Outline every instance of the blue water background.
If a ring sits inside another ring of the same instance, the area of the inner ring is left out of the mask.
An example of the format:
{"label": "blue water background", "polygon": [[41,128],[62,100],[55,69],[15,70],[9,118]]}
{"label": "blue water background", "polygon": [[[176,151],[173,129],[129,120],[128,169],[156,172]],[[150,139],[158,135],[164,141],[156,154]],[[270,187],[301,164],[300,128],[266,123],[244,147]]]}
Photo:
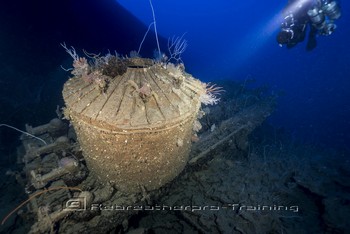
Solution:
{"label": "blue water background", "polygon": [[[317,48],[310,52],[306,51],[306,42],[302,43],[292,49],[280,48],[276,42],[275,38],[281,22],[281,12],[288,1],[263,1],[229,1],[225,0],[211,1],[185,1],[153,0],[158,33],[166,38],[174,36],[181,36],[184,32],[189,45],[183,57],[187,70],[195,76],[204,81],[213,81],[221,79],[243,80],[252,78],[256,80],[258,84],[268,84],[273,92],[283,91],[284,95],[279,98],[279,103],[276,111],[270,120],[274,125],[284,127],[291,131],[294,136],[308,142],[325,146],[348,147],[350,140],[350,57],[349,38],[350,34],[349,1],[341,1],[342,17],[337,21],[338,29],[330,36],[317,36]],[[148,26],[153,20],[150,6],[148,0],[119,0],[121,4]],[[164,52],[168,48],[161,48]]]}

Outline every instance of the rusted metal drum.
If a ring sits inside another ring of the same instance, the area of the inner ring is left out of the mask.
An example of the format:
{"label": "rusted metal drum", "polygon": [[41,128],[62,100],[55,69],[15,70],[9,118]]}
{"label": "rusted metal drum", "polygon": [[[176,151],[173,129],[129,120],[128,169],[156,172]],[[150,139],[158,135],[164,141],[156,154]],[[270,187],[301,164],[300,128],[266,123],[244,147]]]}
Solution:
{"label": "rusted metal drum", "polygon": [[205,86],[198,80],[183,71],[180,66],[159,64],[147,59],[135,58],[137,59],[120,59],[111,63],[107,66],[102,66],[89,74],[89,80],[81,77],[72,77],[64,84],[63,95],[66,106],[64,116],[72,122],[89,169],[102,183],[110,183],[116,188],[127,193],[139,192],[143,189],[150,191],[158,188],[174,179],[183,169],[187,163],[191,143],[192,127],[200,107],[199,96],[205,92]]}

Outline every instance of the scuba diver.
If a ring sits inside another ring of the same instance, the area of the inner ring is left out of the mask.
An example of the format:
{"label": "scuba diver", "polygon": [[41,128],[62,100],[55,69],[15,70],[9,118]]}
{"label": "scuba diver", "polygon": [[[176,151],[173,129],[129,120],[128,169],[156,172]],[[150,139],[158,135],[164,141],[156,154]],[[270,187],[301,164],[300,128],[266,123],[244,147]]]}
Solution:
{"label": "scuba diver", "polygon": [[337,0],[289,0],[284,12],[285,17],[281,25],[281,29],[276,38],[280,46],[286,45],[288,49],[291,48],[303,41],[306,35],[307,26],[309,25],[309,34],[306,49],[310,51],[316,47],[316,35],[331,35],[336,28],[335,20],[341,17],[341,12]]}

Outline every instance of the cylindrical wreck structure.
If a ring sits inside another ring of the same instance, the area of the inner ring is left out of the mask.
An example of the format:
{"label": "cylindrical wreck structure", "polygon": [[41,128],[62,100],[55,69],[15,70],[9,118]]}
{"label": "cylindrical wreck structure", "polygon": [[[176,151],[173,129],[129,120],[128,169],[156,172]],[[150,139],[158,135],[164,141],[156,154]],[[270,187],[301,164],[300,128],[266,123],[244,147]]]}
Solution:
{"label": "cylindrical wreck structure", "polygon": [[72,77],[64,84],[63,95],[66,106],[64,115],[70,120],[74,127],[89,169],[102,183],[110,183],[116,188],[127,193],[133,193],[141,191],[141,189],[154,190],[174,179],[183,169],[187,163],[191,143],[192,127],[200,107],[199,97],[205,92],[205,85],[182,70],[182,67],[171,64],[166,65],[154,62],[148,59],[120,59],[115,57],[107,62],[96,65],[88,71],[79,69],[85,69],[81,63],[85,63],[82,59],[75,61],[75,74],[81,77]]}

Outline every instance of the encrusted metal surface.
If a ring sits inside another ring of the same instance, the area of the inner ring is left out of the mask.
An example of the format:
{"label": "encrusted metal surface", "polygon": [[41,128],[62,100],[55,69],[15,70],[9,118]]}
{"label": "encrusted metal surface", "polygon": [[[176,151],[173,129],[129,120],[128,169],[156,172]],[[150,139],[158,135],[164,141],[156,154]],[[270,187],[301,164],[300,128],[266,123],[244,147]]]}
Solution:
{"label": "encrusted metal surface", "polygon": [[[140,192],[142,187],[148,190],[156,189],[175,178],[183,169],[186,165],[191,144],[192,127],[200,106],[200,95],[205,93],[205,87],[202,83],[172,64],[167,67],[160,64],[150,65],[146,62],[146,66],[136,66],[128,67],[124,73],[115,77],[104,77],[103,86],[97,78],[90,82],[75,76],[68,80],[64,86],[63,95],[66,104],[65,115],[73,124],[89,168],[102,182],[111,184],[122,191],[129,193]],[[131,64],[140,64],[140,58],[137,62]]]}

